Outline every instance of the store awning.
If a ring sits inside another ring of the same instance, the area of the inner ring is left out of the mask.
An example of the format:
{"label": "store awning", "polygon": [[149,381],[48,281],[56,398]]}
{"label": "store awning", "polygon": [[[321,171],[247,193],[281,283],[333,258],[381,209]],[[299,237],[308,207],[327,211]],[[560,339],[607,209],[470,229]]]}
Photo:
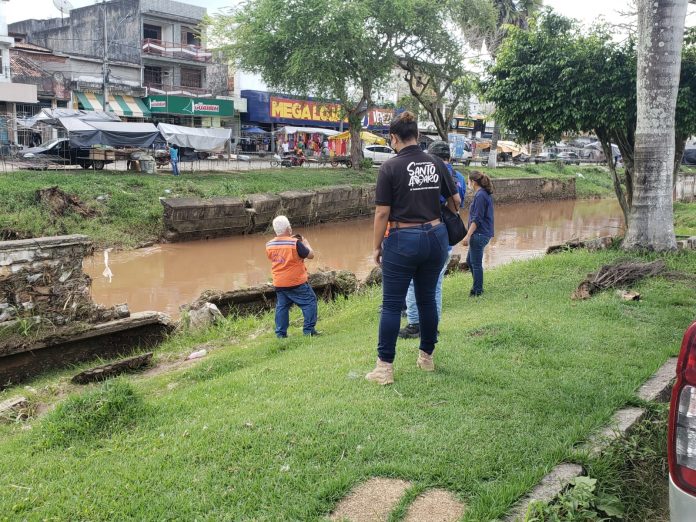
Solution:
{"label": "store awning", "polygon": [[[364,130],[360,134],[361,140],[366,144],[377,144],[382,145],[386,144],[386,139]],[[333,140],[346,140],[350,139],[350,132],[346,130],[345,132],[332,136],[328,139]]]}
{"label": "store awning", "polygon": [[334,136],[340,133],[337,131],[328,129],[311,127],[306,127],[286,126],[276,131],[278,133],[293,134],[297,133],[318,134],[322,134],[326,136]]}
{"label": "store awning", "polygon": [[[142,118],[150,117],[150,111],[141,99],[126,95],[110,95],[109,107],[112,112],[119,116]],[[83,110],[103,111],[103,95],[95,93],[87,92],[76,92],[80,106]]]}

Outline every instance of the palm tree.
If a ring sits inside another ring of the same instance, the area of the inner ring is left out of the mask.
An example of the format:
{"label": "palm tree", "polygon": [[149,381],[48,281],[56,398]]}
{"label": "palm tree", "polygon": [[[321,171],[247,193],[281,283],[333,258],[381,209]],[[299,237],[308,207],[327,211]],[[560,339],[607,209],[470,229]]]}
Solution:
{"label": "palm tree", "polygon": [[681,70],[681,55],[688,0],[638,0],[638,7],[637,120],[634,151],[634,179],[633,202],[629,219],[628,230],[622,246],[627,249],[672,250],[676,247],[673,223],[673,182],[675,139],[675,110]]}

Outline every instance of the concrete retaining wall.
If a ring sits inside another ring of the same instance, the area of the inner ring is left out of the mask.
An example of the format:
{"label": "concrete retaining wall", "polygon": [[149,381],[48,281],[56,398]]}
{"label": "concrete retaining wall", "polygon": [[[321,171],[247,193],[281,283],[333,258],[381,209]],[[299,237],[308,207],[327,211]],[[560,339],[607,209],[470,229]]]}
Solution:
{"label": "concrete retaining wall", "polygon": [[691,202],[696,200],[696,174],[679,174],[674,192],[674,200],[682,202]]}
{"label": "concrete retaining wall", "polygon": [[92,251],[92,243],[87,236],[73,235],[0,242],[0,325],[17,317],[29,314],[42,316],[55,323],[62,324],[81,315],[86,307],[92,305],[89,291],[91,280],[82,270],[82,259]]}
{"label": "concrete retaining wall", "polygon": [[[194,198],[176,199],[163,199],[165,228],[164,239],[168,241],[183,241],[268,231],[274,216],[285,214],[293,225],[298,226],[349,219],[372,214],[374,210],[375,184],[361,186],[342,186],[326,187],[311,191],[286,191],[277,195],[267,194],[252,194],[243,200],[236,198],[199,199]],[[566,181],[536,178],[494,179],[494,196],[496,203],[521,202],[535,200],[551,200],[574,199],[576,195],[574,179]]]}

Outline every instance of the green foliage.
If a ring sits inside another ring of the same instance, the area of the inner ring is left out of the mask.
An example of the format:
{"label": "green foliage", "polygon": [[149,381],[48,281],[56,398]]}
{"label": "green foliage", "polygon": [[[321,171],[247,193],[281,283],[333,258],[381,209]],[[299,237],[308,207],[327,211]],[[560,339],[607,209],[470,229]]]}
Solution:
{"label": "green foliage", "polygon": [[363,158],[360,163],[360,168],[363,169],[370,169],[373,165],[374,161],[370,158]]}
{"label": "green foliage", "polygon": [[696,203],[674,203],[675,227],[675,233],[681,235],[696,236]]}
{"label": "green foliage", "polygon": [[622,520],[624,511],[623,506],[617,497],[596,490],[597,480],[589,477],[577,477],[570,482],[571,489],[564,493],[552,504],[535,503],[530,507],[530,511],[525,518],[525,522],[569,522],[573,521],[584,522],[612,520]]}
{"label": "green foliage", "polygon": [[101,437],[107,437],[132,426],[146,413],[147,409],[139,393],[136,392],[133,386],[123,379],[117,379],[105,383],[95,390],[81,395],[74,395],[58,406],[45,420],[38,431],[38,444],[45,448],[67,447],[71,445],[90,442]]}

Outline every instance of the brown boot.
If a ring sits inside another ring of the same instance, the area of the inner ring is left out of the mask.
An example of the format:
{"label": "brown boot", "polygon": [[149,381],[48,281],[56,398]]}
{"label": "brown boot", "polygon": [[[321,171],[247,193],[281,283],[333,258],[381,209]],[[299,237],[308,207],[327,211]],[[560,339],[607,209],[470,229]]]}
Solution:
{"label": "brown boot", "polygon": [[433,355],[425,352],[419,349],[419,355],[417,361],[417,366],[424,371],[430,372],[434,372],[435,368],[433,360]]}
{"label": "brown boot", "polygon": [[366,374],[365,378],[370,381],[374,382],[381,385],[386,385],[394,383],[393,372],[393,364],[384,362],[378,359],[374,370]]}

